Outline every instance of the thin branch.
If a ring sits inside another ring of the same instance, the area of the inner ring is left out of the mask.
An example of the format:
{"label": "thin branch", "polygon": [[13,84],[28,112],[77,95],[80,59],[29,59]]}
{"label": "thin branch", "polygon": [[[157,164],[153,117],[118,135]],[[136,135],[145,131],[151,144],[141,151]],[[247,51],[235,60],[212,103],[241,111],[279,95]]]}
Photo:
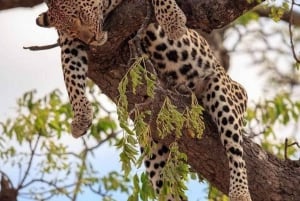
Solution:
{"label": "thin branch", "polygon": [[288,147],[295,146],[297,146],[300,150],[300,144],[298,142],[294,142],[290,144],[288,144],[288,138],[285,139],[284,155],[285,160],[289,159],[288,158],[287,154],[288,148]]}
{"label": "thin branch", "polygon": [[90,151],[94,151],[92,150],[96,149],[106,142],[113,138],[114,138],[123,131],[121,130],[117,132],[113,132],[110,134],[104,139],[98,142],[97,145],[94,146],[89,148],[86,148],[86,152]]}
{"label": "thin branch", "polygon": [[[76,158],[80,159],[80,156],[77,154],[73,152],[66,152],[64,153],[59,153],[55,154],[59,157],[66,156],[72,156]],[[40,157],[44,157],[48,154],[46,153],[36,153],[35,156]],[[50,152],[49,148],[47,147],[45,147],[46,150]]]}
{"label": "thin branch", "polygon": [[100,184],[98,190],[94,189],[92,185],[88,185],[89,189],[94,193],[98,195],[103,198],[110,196],[109,195],[107,191],[106,192],[102,192],[102,189]]}
{"label": "thin branch", "polygon": [[35,46],[23,47],[23,49],[27,49],[31,51],[36,51],[47,50],[58,47],[59,45],[59,44],[57,41],[56,43],[48,45],[42,46]]}
{"label": "thin branch", "polygon": [[300,58],[298,58],[296,53],[295,50],[293,39],[292,24],[294,20],[293,9],[294,11],[294,5],[298,5],[295,2],[295,0],[292,0],[292,4],[290,10],[289,28],[290,40],[291,47],[294,59],[295,59],[297,63],[300,63]]}
{"label": "thin branch", "polygon": [[[29,186],[33,184],[38,182],[39,183],[43,183],[53,187],[53,189],[49,189],[45,191],[39,192],[39,194],[43,194],[50,193],[54,195],[56,195],[51,191],[55,190],[62,193],[63,194],[70,199],[72,199],[70,195],[69,196],[67,192],[64,193],[62,190],[63,189],[71,188],[71,187],[75,186],[75,184],[71,184],[65,185],[60,187],[55,184],[55,183],[48,181],[45,180],[41,178],[39,179],[34,179],[29,182],[21,187],[24,188]],[[30,192],[28,193],[20,193],[20,195],[33,194]]]}
{"label": "thin branch", "polygon": [[79,168],[78,176],[76,184],[74,191],[74,192],[73,196],[71,200],[74,201],[78,200],[77,199],[78,194],[82,183],[82,179],[84,174],[86,164],[86,160],[88,152],[88,147],[86,142],[84,138],[82,138],[83,144],[84,142],[85,149],[82,151],[83,155],[81,160],[82,160],[81,166]]}
{"label": "thin branch", "polygon": [[32,149],[32,144],[30,143],[32,143],[30,140],[29,145],[31,150],[31,154],[28,165],[23,178],[19,184],[17,190],[21,189],[22,188],[25,181],[29,174],[29,172],[31,168],[33,161],[34,155],[35,157],[35,152],[37,148],[41,135],[39,134],[35,143]]}

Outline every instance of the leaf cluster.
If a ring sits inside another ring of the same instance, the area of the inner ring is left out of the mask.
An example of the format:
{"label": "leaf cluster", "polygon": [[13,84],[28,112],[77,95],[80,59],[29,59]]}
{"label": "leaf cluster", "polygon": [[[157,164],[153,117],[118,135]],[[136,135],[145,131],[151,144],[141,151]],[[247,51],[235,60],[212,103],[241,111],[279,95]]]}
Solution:
{"label": "leaf cluster", "polygon": [[[62,196],[71,200],[76,200],[77,195],[83,193],[83,189],[91,191],[106,200],[113,200],[112,196],[108,192],[117,190],[121,192],[128,193],[130,188],[126,179],[122,175],[115,172],[108,173],[106,177],[101,177],[93,161],[94,154],[99,151],[102,144],[106,142],[115,143],[117,134],[117,126],[114,119],[108,114],[105,116],[99,114],[102,106],[99,103],[91,102],[94,107],[95,115],[100,117],[93,124],[88,137],[74,141],[69,133],[69,126],[72,116],[71,108],[68,102],[63,100],[62,95],[57,89],[47,95],[38,99],[36,91],[26,92],[17,102],[16,117],[0,123],[1,127],[0,150],[0,172],[6,172],[7,176],[11,173],[6,168],[12,168],[16,171],[19,170],[19,181],[13,182],[16,183],[15,189],[19,189],[19,193],[22,197],[33,200],[47,200],[54,199]],[[72,143],[76,143],[76,150],[72,144]],[[97,186],[99,186],[98,190],[93,189]]]}
{"label": "leaf cluster", "polygon": [[[124,129],[123,138],[117,143],[117,147],[121,150],[120,158],[122,163],[122,168],[127,177],[132,169],[132,165],[140,166],[145,155],[151,154],[151,147],[152,142],[150,125],[145,122],[145,120],[151,118],[151,111],[139,111],[138,106],[134,110],[134,119],[132,127],[128,121],[129,116],[128,109],[127,94],[130,93],[136,94],[139,86],[146,87],[147,95],[153,98],[156,81],[156,76],[147,71],[142,65],[147,58],[141,57],[136,60],[120,83],[118,88],[120,95],[118,103],[118,111],[120,127]],[[180,138],[183,128],[190,129],[193,137],[201,138],[204,128],[204,124],[201,116],[202,112],[202,107],[198,105],[196,97],[192,94],[192,101],[191,106],[182,113],[172,104],[169,98],[166,98],[162,107],[157,116],[156,122],[160,137],[163,138],[171,134],[175,134],[176,138]],[[159,200],[164,200],[167,195],[172,194],[178,199],[184,196],[184,190],[186,190],[185,182],[188,178],[189,172],[186,155],[180,152],[176,143],[170,145],[170,154],[163,172],[163,179],[164,183],[163,192],[160,196]],[[138,200],[139,197],[143,200],[154,199],[152,188],[145,174],[137,175],[134,175],[134,187],[133,192],[128,200]],[[143,154],[137,159],[138,154],[137,149],[138,143],[143,149]]]}

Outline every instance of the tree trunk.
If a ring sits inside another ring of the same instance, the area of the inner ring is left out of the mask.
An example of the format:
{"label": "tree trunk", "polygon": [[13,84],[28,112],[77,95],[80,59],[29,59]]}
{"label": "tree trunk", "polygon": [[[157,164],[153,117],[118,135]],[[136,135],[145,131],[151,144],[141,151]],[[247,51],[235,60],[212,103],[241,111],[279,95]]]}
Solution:
{"label": "tree trunk", "polygon": [[[105,29],[109,31],[109,40],[105,45],[95,49],[91,48],[89,52],[89,69],[88,76],[101,88],[102,92],[116,102],[119,94],[117,88],[119,83],[129,68],[128,63],[130,55],[128,41],[139,28],[143,22],[146,12],[145,0],[128,0],[121,4],[106,20]],[[245,137],[244,140],[244,157],[246,161],[248,172],[249,186],[253,201],[296,201],[300,200],[300,163],[288,160],[281,160],[270,154],[265,152],[261,147]],[[191,138],[187,131],[183,131],[183,135],[178,142],[181,150],[187,154],[189,163],[192,169],[204,177],[218,189],[227,194],[229,187],[229,177],[228,162],[215,125],[207,114],[204,114],[205,122],[205,131],[201,140]],[[255,0],[249,5],[246,0],[178,0],[177,2],[186,14],[188,19],[187,26],[209,32],[214,29],[223,27],[227,25],[245,12],[253,8],[259,3]],[[146,96],[145,90],[140,89],[136,95],[128,93],[129,109],[133,108],[135,104],[143,102]],[[184,108],[190,104],[190,99],[172,94],[173,103],[180,109]],[[156,114],[164,99],[164,93],[158,93],[150,106]],[[173,135],[163,140],[167,145],[174,141]],[[4,8],[6,0],[0,0],[0,10]],[[152,122],[151,127],[155,130],[155,123]],[[157,138],[154,131],[154,138]],[[33,0],[30,2],[37,2]]]}

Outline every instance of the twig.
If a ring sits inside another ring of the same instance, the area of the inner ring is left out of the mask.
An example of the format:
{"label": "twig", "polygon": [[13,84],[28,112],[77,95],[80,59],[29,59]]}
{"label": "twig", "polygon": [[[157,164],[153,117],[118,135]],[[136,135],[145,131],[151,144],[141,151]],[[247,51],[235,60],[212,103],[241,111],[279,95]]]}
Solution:
{"label": "twig", "polygon": [[25,173],[23,177],[23,178],[19,184],[17,188],[17,190],[20,190],[23,186],[26,179],[29,175],[29,172],[31,168],[33,161],[33,159],[35,155],[36,150],[38,146],[41,135],[39,134],[35,143],[33,147],[32,146],[32,145],[30,140],[29,145],[31,150],[31,154],[28,164],[26,171],[25,169]]}
{"label": "twig", "polygon": [[23,49],[27,49],[31,51],[38,51],[51,49],[59,46],[59,44],[57,41],[56,43],[48,45],[42,46],[35,46],[23,47]]}
{"label": "twig", "polygon": [[296,147],[300,148],[300,144],[298,142],[294,142],[290,144],[288,144],[288,140],[286,137],[285,141],[284,154],[285,160],[289,159],[288,158],[287,153],[288,147],[294,146],[298,146]]}
{"label": "twig", "polygon": [[106,142],[113,138],[114,138],[123,131],[121,131],[121,130],[117,132],[113,132],[109,134],[106,138],[100,141],[98,141],[96,145],[92,147],[87,147],[86,150],[90,152],[96,149]]}
{"label": "twig", "polygon": [[76,185],[75,183],[74,193],[71,200],[74,201],[78,200],[77,199],[78,193],[80,192],[80,188],[82,184],[82,180],[84,176],[84,174],[86,167],[86,162],[88,154],[88,147],[85,139],[83,137],[82,139],[83,143],[85,147],[85,148],[82,152],[81,164],[78,171]]}
{"label": "twig", "polygon": [[89,189],[94,193],[102,197],[103,198],[110,196],[109,195],[107,191],[106,192],[102,192],[101,184],[100,186],[99,184],[98,190],[94,189],[92,185],[88,185]]}
{"label": "twig", "polygon": [[300,59],[297,56],[295,50],[293,39],[292,25],[293,21],[293,13],[294,5],[297,5],[295,1],[296,0],[292,0],[292,3],[290,11],[289,29],[290,38],[290,42],[293,56],[297,63],[300,63]]}
{"label": "twig", "polygon": [[[63,186],[58,186],[57,184],[50,181],[45,180],[42,178],[38,179],[34,179],[29,182],[26,184],[22,186],[22,188],[26,188],[31,185],[36,183],[40,183],[47,184],[49,187],[50,188],[44,191],[39,192],[37,193],[36,191],[36,194],[44,194],[48,193],[51,194],[51,197],[55,196],[55,193],[54,195],[53,190],[55,190],[61,193],[70,199],[71,199],[71,196],[66,192],[62,191],[62,189],[66,189],[75,186],[75,184],[67,184]],[[28,193],[20,193],[20,195],[31,195],[32,193],[30,192]],[[46,200],[50,198],[45,198],[42,200]],[[50,187],[50,186],[54,188],[53,189],[51,188]]]}

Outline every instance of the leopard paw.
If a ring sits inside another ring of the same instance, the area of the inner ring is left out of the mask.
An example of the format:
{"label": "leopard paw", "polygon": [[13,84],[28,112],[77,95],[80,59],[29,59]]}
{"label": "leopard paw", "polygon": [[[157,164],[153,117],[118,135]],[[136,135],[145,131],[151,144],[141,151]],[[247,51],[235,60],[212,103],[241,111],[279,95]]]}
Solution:
{"label": "leopard paw", "polygon": [[72,135],[74,138],[78,138],[84,135],[90,127],[92,123],[93,117],[93,113],[90,105],[87,105],[87,109],[86,113],[75,116],[71,124],[71,131]]}
{"label": "leopard paw", "polygon": [[248,194],[244,194],[236,197],[231,197],[230,195],[230,201],[252,201],[252,200],[249,193]]}

